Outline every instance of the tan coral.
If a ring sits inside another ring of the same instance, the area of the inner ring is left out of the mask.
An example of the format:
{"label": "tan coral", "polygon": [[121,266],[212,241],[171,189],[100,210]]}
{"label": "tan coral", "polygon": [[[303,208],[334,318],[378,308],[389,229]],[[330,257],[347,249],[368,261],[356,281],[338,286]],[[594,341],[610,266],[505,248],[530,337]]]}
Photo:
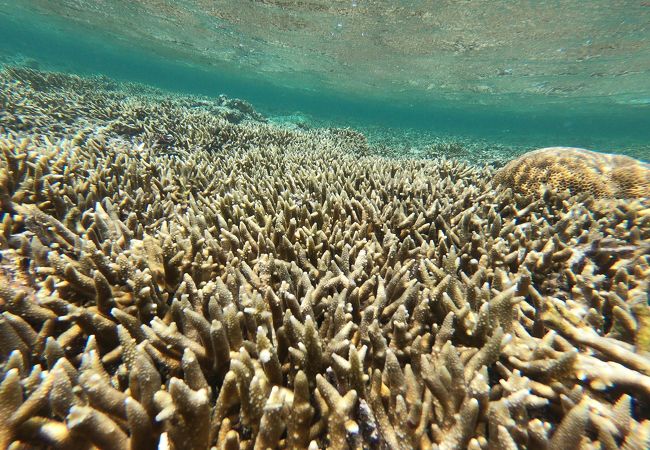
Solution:
{"label": "tan coral", "polygon": [[494,180],[498,183],[511,188],[516,193],[527,195],[539,195],[545,186],[558,191],[568,190],[573,194],[587,193],[597,197],[632,198],[650,196],[650,164],[622,155],[600,153],[578,148],[562,147],[549,147],[527,153],[509,163],[495,174]]}
{"label": "tan coral", "polygon": [[[424,161],[386,159],[352,153],[362,142],[349,133],[287,132],[257,123],[224,126],[218,155],[205,135],[182,135],[189,147],[170,155],[147,143],[146,132],[127,141],[101,127],[121,121],[119,112],[131,113],[132,105],[99,116],[90,99],[69,105],[93,126],[83,142],[47,140],[41,134],[56,127],[69,138],[79,132],[76,124],[64,128],[43,102],[28,118],[39,120],[32,133],[0,135],[1,207],[0,316],[0,448],[162,448],[472,448],[564,448],[578,443],[585,448],[647,448],[650,443],[650,360],[647,355],[650,266],[650,199],[596,201],[549,190],[542,201],[491,186],[493,171],[448,160]],[[22,86],[27,105],[77,89],[93,90],[76,77],[29,75],[38,87],[61,84],[45,92]],[[201,119],[180,107],[188,99],[173,99],[164,104],[142,103],[152,123],[164,124],[173,112],[187,126]]]}

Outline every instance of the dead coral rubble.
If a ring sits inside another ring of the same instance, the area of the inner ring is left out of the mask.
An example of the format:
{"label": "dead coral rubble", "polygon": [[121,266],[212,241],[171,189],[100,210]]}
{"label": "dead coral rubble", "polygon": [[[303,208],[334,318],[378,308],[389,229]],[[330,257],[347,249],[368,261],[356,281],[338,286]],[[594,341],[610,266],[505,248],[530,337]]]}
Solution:
{"label": "dead coral rubble", "polygon": [[1,263],[0,278],[0,448],[104,449],[311,448],[642,449],[650,444],[649,278],[650,202],[603,200],[546,191],[541,199],[526,198],[491,186],[492,171],[449,161],[390,160],[342,152],[340,137],[306,133],[288,142],[274,140],[265,124],[233,125],[232,145],[216,154],[199,146],[170,157],[149,146],[109,140],[98,132],[79,143],[8,134],[0,139]]}

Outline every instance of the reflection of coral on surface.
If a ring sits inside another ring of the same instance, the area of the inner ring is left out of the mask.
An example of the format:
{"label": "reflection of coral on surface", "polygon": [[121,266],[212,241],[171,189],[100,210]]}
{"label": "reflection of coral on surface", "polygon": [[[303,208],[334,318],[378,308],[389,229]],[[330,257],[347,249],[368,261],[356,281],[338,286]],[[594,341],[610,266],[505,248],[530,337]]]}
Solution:
{"label": "reflection of coral on surface", "polygon": [[[192,124],[181,116],[173,155],[121,139],[99,124],[80,141],[51,142],[39,135],[0,136],[0,284],[0,396],[0,448],[107,449],[251,449],[282,448],[475,449],[645,449],[650,442],[649,280],[650,200],[586,200],[551,191],[540,201],[491,188],[492,170],[445,160],[395,160],[352,154],[359,137],[346,132],[278,132],[267,125],[217,123],[228,132],[217,150],[206,138],[181,135]],[[48,130],[57,120],[42,108],[38,126]],[[153,115],[149,123],[166,123]],[[60,133],[76,133],[62,125]]]}
{"label": "reflection of coral on surface", "polygon": [[499,183],[511,188],[514,192],[526,195],[537,194],[545,187],[560,191],[567,189],[573,194],[586,193],[599,197],[632,198],[650,196],[650,165],[626,156],[600,153],[582,149],[565,147],[549,147],[528,153],[510,162],[495,174],[495,180]]}

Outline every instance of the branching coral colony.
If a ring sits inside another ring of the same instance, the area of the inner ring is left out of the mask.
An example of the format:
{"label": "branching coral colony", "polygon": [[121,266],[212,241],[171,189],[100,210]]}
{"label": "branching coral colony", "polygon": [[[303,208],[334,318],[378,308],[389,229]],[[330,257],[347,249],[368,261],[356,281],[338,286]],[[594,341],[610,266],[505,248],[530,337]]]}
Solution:
{"label": "branching coral colony", "polygon": [[[359,135],[343,131],[288,132],[249,119],[236,125],[210,111],[209,100],[192,107],[193,99],[150,100],[136,89],[68,76],[12,68],[1,75],[0,204],[2,208],[0,282],[0,448],[107,449],[307,448],[644,449],[650,445],[650,336],[649,281],[650,199],[604,199],[547,191],[540,197],[525,197],[491,183],[493,170],[451,161],[389,160],[368,155]],[[173,153],[156,146],[159,135],[174,135]]]}

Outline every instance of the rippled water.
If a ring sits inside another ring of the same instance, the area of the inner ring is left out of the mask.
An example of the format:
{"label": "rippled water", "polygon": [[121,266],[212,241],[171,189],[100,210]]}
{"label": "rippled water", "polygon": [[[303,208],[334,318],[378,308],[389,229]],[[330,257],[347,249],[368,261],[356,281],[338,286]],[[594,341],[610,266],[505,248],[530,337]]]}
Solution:
{"label": "rippled water", "polygon": [[648,149],[640,150],[650,139],[650,3],[641,1],[378,1],[362,0],[328,1],[100,0],[0,0],[0,48],[4,59],[28,58],[44,66],[79,72],[99,72],[126,79],[143,81],[174,90],[211,94],[224,93],[248,99],[261,109],[276,114],[301,113],[340,124],[390,127],[394,134],[408,128],[426,132],[514,142],[529,145],[573,145],[610,150],[626,149],[643,158]]}

